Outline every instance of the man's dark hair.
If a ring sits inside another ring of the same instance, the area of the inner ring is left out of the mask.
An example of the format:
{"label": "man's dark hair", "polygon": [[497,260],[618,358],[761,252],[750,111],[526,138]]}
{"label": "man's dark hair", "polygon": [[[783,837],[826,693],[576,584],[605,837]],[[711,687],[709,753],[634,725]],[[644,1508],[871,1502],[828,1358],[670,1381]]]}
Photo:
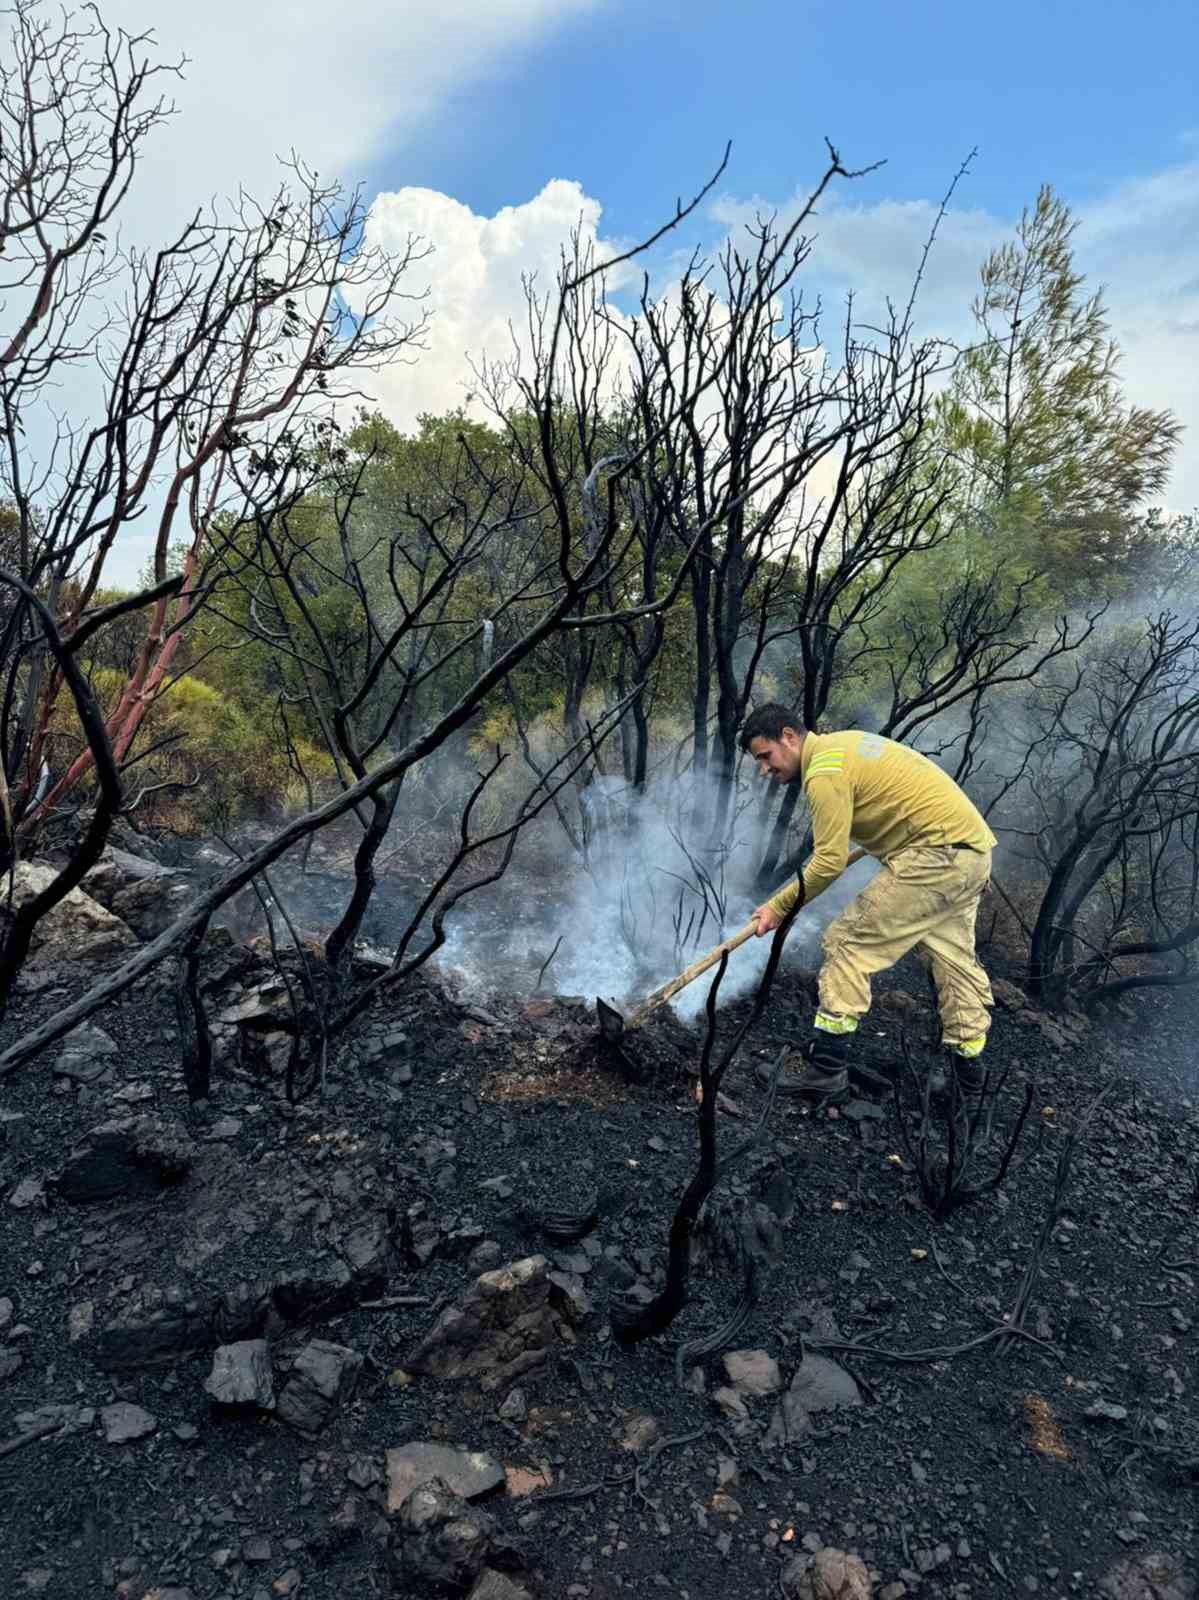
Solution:
{"label": "man's dark hair", "polygon": [[791,710],[779,703],[768,703],[755,709],[742,725],[739,738],[739,744],[742,751],[747,752],[752,741],[757,738],[764,738],[773,741],[781,740],[784,729],[789,728],[802,735],[807,731],[802,722]]}

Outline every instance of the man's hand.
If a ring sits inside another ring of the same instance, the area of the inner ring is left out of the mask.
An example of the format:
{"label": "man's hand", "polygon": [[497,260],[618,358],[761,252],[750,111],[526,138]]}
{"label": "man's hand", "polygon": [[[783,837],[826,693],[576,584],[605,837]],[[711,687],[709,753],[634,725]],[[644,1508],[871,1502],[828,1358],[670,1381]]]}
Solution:
{"label": "man's hand", "polygon": [[776,930],[780,925],[783,919],[768,902],[756,908],[752,915],[757,921],[756,937],[762,937]]}

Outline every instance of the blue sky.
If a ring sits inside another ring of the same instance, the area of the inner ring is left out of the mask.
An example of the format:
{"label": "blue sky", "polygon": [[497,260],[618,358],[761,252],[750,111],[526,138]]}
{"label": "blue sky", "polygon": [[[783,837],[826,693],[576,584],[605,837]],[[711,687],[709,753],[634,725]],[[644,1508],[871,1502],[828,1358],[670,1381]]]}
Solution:
{"label": "blue sky", "polygon": [[[716,244],[762,206],[787,212],[822,169],[826,134],[851,166],[885,161],[880,171],[831,193],[822,209],[808,277],[833,303],[852,287],[865,305],[906,289],[941,196],[967,152],[978,151],[940,237],[920,299],[920,331],[964,338],[981,259],[1007,236],[1042,182],[1050,182],[1077,213],[1076,260],[1092,286],[1104,285],[1130,400],[1176,411],[1189,428],[1167,500],[1175,510],[1199,506],[1199,96],[1199,8],[1182,0],[1073,4],[1016,0],[1005,7],[864,1],[852,7],[640,0],[344,0],[334,15],[323,0],[219,0],[105,0],[106,17],[131,29],[154,28],[163,54],[191,57],[174,126],[158,140],[132,200],[131,230],[147,243],[207,196],[269,190],[278,175],[276,156],[295,148],[319,169],[365,185],[377,238],[398,244],[416,231],[433,249],[411,286],[427,290],[433,321],[425,355],[379,380],[374,396],[400,425],[460,402],[471,386],[470,355],[505,353],[522,309],[522,272],[551,280],[563,238],[576,224],[605,251],[651,230],[712,171],[727,139],[734,151],[717,193],[673,245]],[[665,283],[673,257],[662,251],[657,268]]]}
{"label": "blue sky", "polygon": [[541,187],[548,177],[570,177],[604,200],[606,222],[619,234],[650,228],[674,194],[710,169],[727,138],[735,144],[726,186],[739,194],[787,194],[816,170],[828,135],[854,167],[886,159],[886,168],[860,185],[864,199],[939,195],[968,150],[980,150],[965,200],[1013,214],[1048,180],[1074,202],[1094,199],[1119,179],[1135,178],[1199,155],[1199,8],[1178,0],[1066,5],[1022,0],[998,8],[967,4],[793,5],[770,0],[628,3],[622,0],[567,19],[528,48],[499,57],[482,77],[449,95],[415,140],[380,148],[367,173],[373,187],[416,184],[450,193],[477,212],[489,212]]}

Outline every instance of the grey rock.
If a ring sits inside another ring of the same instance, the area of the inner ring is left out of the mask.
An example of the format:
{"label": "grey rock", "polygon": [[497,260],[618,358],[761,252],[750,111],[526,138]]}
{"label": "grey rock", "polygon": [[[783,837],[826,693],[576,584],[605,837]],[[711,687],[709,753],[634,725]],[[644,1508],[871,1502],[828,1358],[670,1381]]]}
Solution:
{"label": "grey rock", "polygon": [[13,1375],[23,1366],[23,1358],[19,1353],[11,1349],[0,1349],[0,1383]]}
{"label": "grey rock", "polygon": [[805,1410],[810,1413],[858,1406],[862,1404],[859,1387],[851,1374],[832,1360],[816,1354],[810,1354],[805,1357],[790,1383],[790,1393],[796,1396]]}
{"label": "grey rock", "polygon": [[503,1420],[516,1423],[522,1423],[527,1419],[528,1413],[527,1401],[524,1391],[517,1387],[510,1392],[498,1408],[498,1416]]}
{"label": "grey rock", "polygon": [[[135,948],[138,943],[132,929],[76,886],[40,920],[34,930],[31,948],[39,963],[68,961],[72,964],[106,957]],[[0,903],[7,904],[10,886],[14,908],[19,909],[50,887],[59,877],[58,869],[44,862],[26,861],[18,864],[13,873],[0,880]]]}
{"label": "grey rock", "polygon": [[409,1237],[411,1253],[420,1266],[427,1265],[439,1248],[442,1236],[440,1228],[436,1222],[430,1219],[421,1219],[411,1226]]}
{"label": "grey rock", "polygon": [[364,1280],[384,1282],[387,1272],[389,1241],[389,1232],[385,1217],[377,1215],[368,1221],[354,1226],[339,1240],[340,1253],[348,1263],[355,1277]]}
{"label": "grey rock", "polygon": [[233,1406],[255,1406],[264,1410],[275,1410],[273,1378],[269,1345],[264,1339],[238,1341],[218,1347],[214,1353],[211,1372],[204,1385],[206,1392],[219,1404]]}
{"label": "grey rock", "polygon": [[240,999],[217,1014],[214,1020],[219,1024],[263,1023],[282,1017],[287,1014],[288,1000],[286,987],[282,983],[271,981],[249,991]]}
{"label": "grey rock", "polygon": [[812,1413],[861,1405],[861,1396],[856,1382],[848,1372],[826,1357],[807,1355],[774,1410],[764,1441],[767,1447],[774,1448],[797,1440],[808,1430]]}
{"label": "grey rock", "polygon": [[483,1240],[472,1252],[467,1261],[468,1269],[477,1274],[490,1270],[498,1265],[502,1257],[501,1245],[493,1240]]}
{"label": "grey rock", "polygon": [[74,1405],[46,1404],[30,1412],[18,1413],[15,1419],[17,1427],[24,1432],[50,1422],[56,1424],[62,1434],[85,1432],[95,1424],[96,1413],[93,1408]]}
{"label": "grey rock", "polygon": [[584,1251],[563,1251],[556,1254],[554,1258],[556,1267],[565,1275],[572,1275],[578,1278],[584,1277],[591,1272],[593,1264],[591,1259]]}
{"label": "grey rock", "polygon": [[1098,1586],[1099,1593],[1107,1600],[1195,1600],[1197,1589],[1193,1570],[1187,1570],[1182,1560],[1172,1553],[1154,1552],[1126,1558],[1118,1562],[1104,1575]]}
{"label": "grey rock", "polygon": [[1085,1409],[1084,1415],[1087,1419],[1101,1421],[1120,1422],[1127,1419],[1128,1411],[1126,1407],[1103,1400],[1097,1400]]}
{"label": "grey rock", "polygon": [[861,1559],[854,1554],[830,1547],[821,1547],[811,1554],[798,1555],[791,1560],[780,1575],[780,1590],[788,1600],[870,1600],[872,1588],[867,1570]]}
{"label": "grey rock", "polygon": [[57,1181],[58,1194],[72,1203],[83,1204],[125,1197],[134,1198],[151,1194],[182,1181],[191,1170],[194,1146],[183,1127],[155,1114],[109,1121],[91,1130],[82,1145],[73,1151]]}
{"label": "grey rock", "polygon": [[131,884],[117,893],[111,903],[111,911],[131,928],[141,940],[148,941],[157,937],[181,915],[194,896],[193,886],[184,879],[171,875],[163,875],[155,878],[147,878]]}
{"label": "grey rock", "polygon": [[309,1435],[318,1433],[339,1406],[351,1396],[363,1363],[363,1356],[350,1348],[324,1340],[313,1340],[301,1351],[294,1364],[291,1377],[279,1396],[277,1410],[280,1417],[299,1432]]}
{"label": "grey rock", "polygon": [[171,869],[137,854],[109,845],[104,851],[99,862],[86,873],[81,881],[81,887],[100,904],[111,910],[113,897],[137,882],[175,877]]}
{"label": "grey rock", "polygon": [[358,1488],[366,1489],[381,1479],[382,1475],[380,1464],[374,1457],[358,1455],[352,1458],[346,1472],[347,1480]]}
{"label": "grey rock", "polygon": [[126,1402],[118,1402],[101,1408],[100,1418],[106,1442],[110,1444],[120,1444],[132,1441],[151,1435],[157,1428],[157,1420],[152,1414],[137,1405]]}
{"label": "grey rock", "polygon": [[96,1083],[111,1073],[113,1062],[102,1059],[64,1052],[54,1063],[53,1070],[55,1075],[85,1086]]}
{"label": "grey rock", "polygon": [[249,1564],[264,1564],[271,1561],[273,1553],[272,1541],[267,1537],[262,1535],[255,1535],[246,1539],[241,1546],[242,1559]]}
{"label": "grey rock", "polygon": [[13,1301],[9,1297],[0,1296],[0,1328],[5,1327],[11,1320],[14,1314],[15,1309]]}
{"label": "grey rock", "polygon": [[883,1121],[886,1114],[884,1107],[878,1103],[859,1098],[854,1098],[840,1108],[840,1116],[856,1123]]}
{"label": "grey rock", "polygon": [[723,1358],[723,1364],[733,1389],[742,1394],[767,1394],[775,1392],[783,1386],[777,1361],[764,1350],[756,1349],[728,1352]]}
{"label": "grey rock", "polygon": [[55,1075],[83,1083],[93,1082],[108,1072],[114,1063],[113,1058],[119,1054],[119,1048],[107,1033],[90,1023],[82,1023],[65,1036],[62,1049],[53,1066]]}
{"label": "grey rock", "polygon": [[440,1479],[435,1478],[416,1487],[406,1497],[393,1526],[389,1540],[388,1560],[397,1594],[410,1593],[415,1582],[461,1591],[474,1584],[482,1574],[498,1535],[495,1521],[487,1513],[473,1508]]}
{"label": "grey rock", "polygon": [[569,1313],[567,1320],[576,1325],[584,1319],[591,1311],[591,1303],[581,1278],[577,1273],[566,1270],[555,1270],[548,1273],[549,1283],[561,1293],[562,1299],[556,1303]]}
{"label": "grey rock", "polygon": [[628,1418],[620,1434],[619,1441],[622,1448],[634,1454],[641,1454],[651,1448],[661,1435],[660,1425],[653,1416],[639,1412]]}
{"label": "grey rock", "polygon": [[345,1262],[332,1259],[314,1262],[307,1270],[280,1274],[273,1282],[272,1295],[274,1306],[289,1322],[302,1323],[316,1321],[350,1307],[375,1285],[369,1280],[356,1282],[355,1276]]}
{"label": "grey rock", "polygon": [[544,1256],[532,1256],[479,1276],[459,1305],[442,1312],[403,1365],[412,1373],[443,1378],[476,1377],[484,1389],[510,1386],[520,1375],[544,1364],[564,1325],[575,1323],[579,1314],[574,1300],[550,1274]]}
{"label": "grey rock", "polygon": [[994,978],[992,982],[993,998],[1000,1009],[1013,1012],[1024,1010],[1028,1003],[1026,994],[1014,984],[1001,978]]}
{"label": "grey rock", "polygon": [[85,1301],[77,1304],[71,1308],[68,1314],[68,1335],[71,1343],[76,1343],[88,1335],[93,1327],[95,1314],[95,1302]]}
{"label": "grey rock", "polygon": [[488,1568],[482,1572],[470,1591],[467,1600],[531,1600],[530,1592],[524,1587],[496,1570]]}
{"label": "grey rock", "polygon": [[719,1387],[713,1393],[712,1400],[723,1414],[735,1420],[743,1420],[748,1418],[749,1414],[748,1409],[742,1396],[730,1387]]}
{"label": "grey rock", "polygon": [[440,1480],[452,1494],[466,1501],[477,1500],[497,1490],[506,1481],[503,1466],[486,1452],[473,1452],[427,1441],[415,1441],[386,1452],[388,1483],[388,1511],[399,1511],[415,1488],[432,1480]]}
{"label": "grey rock", "polygon": [[280,1030],[261,1031],[253,1028],[240,1028],[238,1032],[238,1061],[243,1068],[257,1076],[267,1079],[281,1078],[285,1074],[292,1054],[293,1040],[289,1034]]}
{"label": "grey rock", "polygon": [[212,1330],[210,1317],[197,1305],[189,1305],[177,1312],[159,1310],[143,1317],[114,1318],[100,1330],[93,1353],[104,1370],[117,1371],[134,1369],[176,1359],[181,1355],[211,1347]]}
{"label": "grey rock", "polygon": [[781,1398],[774,1410],[764,1441],[765,1448],[774,1448],[786,1445],[799,1439],[811,1428],[811,1419],[799,1396],[788,1390]]}
{"label": "grey rock", "polygon": [[30,1176],[23,1179],[17,1184],[9,1198],[9,1205],[14,1209],[26,1209],[42,1201],[45,1194],[45,1185],[41,1179]]}

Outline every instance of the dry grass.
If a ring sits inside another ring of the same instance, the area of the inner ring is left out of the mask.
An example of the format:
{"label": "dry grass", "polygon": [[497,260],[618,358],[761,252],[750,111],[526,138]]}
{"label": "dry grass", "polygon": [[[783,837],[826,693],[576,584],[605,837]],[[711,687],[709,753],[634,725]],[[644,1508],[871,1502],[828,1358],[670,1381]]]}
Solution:
{"label": "dry grass", "polygon": [[615,1105],[625,1100],[624,1086],[617,1078],[599,1069],[585,1070],[575,1067],[540,1067],[535,1070],[517,1069],[493,1073],[483,1081],[480,1097],[484,1100],[503,1103],[533,1103],[556,1100],[580,1102],[599,1107]]}
{"label": "dry grass", "polygon": [[1043,1397],[1030,1393],[1024,1396],[1024,1409],[1033,1448],[1043,1455],[1055,1460],[1068,1461],[1071,1457],[1049,1404]]}

